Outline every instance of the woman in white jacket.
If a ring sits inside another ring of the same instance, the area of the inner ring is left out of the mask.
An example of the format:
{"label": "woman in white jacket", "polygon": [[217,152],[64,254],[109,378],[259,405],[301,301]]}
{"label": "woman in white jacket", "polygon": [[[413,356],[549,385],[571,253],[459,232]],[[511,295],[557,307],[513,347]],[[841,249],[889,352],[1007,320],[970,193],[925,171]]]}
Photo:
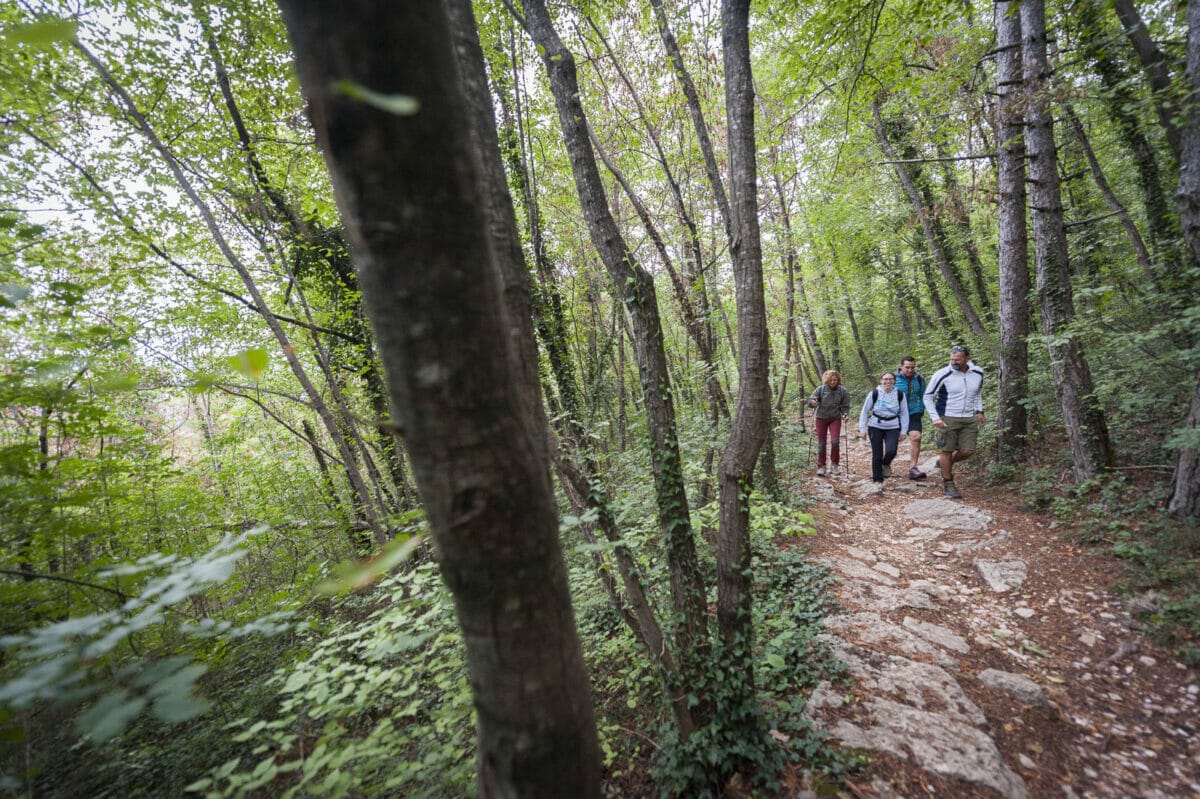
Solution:
{"label": "woman in white jacket", "polygon": [[891,464],[896,456],[899,439],[907,435],[909,414],[906,397],[895,388],[896,378],[894,372],[888,371],[881,375],[880,384],[866,396],[859,420],[859,434],[869,436],[872,452],[872,480],[882,490],[883,481],[891,472]]}

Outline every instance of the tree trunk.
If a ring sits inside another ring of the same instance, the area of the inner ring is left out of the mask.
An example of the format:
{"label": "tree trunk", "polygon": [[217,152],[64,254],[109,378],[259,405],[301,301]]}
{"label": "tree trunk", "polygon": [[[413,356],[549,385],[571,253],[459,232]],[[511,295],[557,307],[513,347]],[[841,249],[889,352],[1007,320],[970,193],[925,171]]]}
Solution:
{"label": "tree trunk", "polygon": [[1025,141],[1027,150],[1038,294],[1041,310],[1042,331],[1045,336],[1073,459],[1075,479],[1080,482],[1090,479],[1112,465],[1112,450],[1104,416],[1095,396],[1094,383],[1082,349],[1069,330],[1074,318],[1073,294],[1057,164],[1057,154],[1049,106],[1049,66],[1046,53],[1044,0],[1021,0],[1020,11],[1022,42],[1022,74],[1027,94]]}
{"label": "tree trunk", "polygon": [[[462,48],[475,34],[469,5],[453,1],[435,6],[400,4],[383,15],[369,2],[311,3],[282,0],[315,130],[330,166],[389,383],[393,408],[410,448],[413,471],[427,511],[443,576],[452,592],[465,643],[477,718],[479,791],[482,796],[600,796],[599,751],[587,677],[575,628],[547,464],[543,422],[531,411],[528,354],[533,350],[528,321],[510,318],[500,261],[515,258],[516,231],[495,229],[513,218],[491,207],[504,187],[496,185],[499,156],[494,130],[481,130],[468,82],[484,82],[479,46]],[[387,94],[422,98],[419,114],[389,113],[334,87],[348,84]]]}
{"label": "tree trunk", "polygon": [[[1177,198],[1182,230],[1193,264],[1200,263],[1200,0],[1187,0],[1188,38],[1186,69],[1187,110],[1181,137],[1180,178]],[[1198,370],[1186,420],[1183,426],[1184,434],[1190,436],[1190,441],[1179,449],[1168,511],[1173,518],[1183,521],[1200,519],[1200,447],[1195,444],[1200,418],[1200,370]]]}
{"label": "tree trunk", "polygon": [[1156,113],[1176,163],[1180,162],[1181,150],[1181,138],[1178,126],[1179,118],[1179,108],[1171,85],[1173,81],[1168,62],[1164,54],[1150,37],[1149,32],[1132,0],[1114,0],[1115,11],[1146,73],[1148,83],[1154,95]]}
{"label": "tree trunk", "polygon": [[699,96],[664,11],[662,0],[650,0],[661,37],[672,65],[672,70],[684,94],[693,125],[704,160],[706,172],[726,233],[728,241],[732,244],[734,229],[729,205],[704,116]]}
{"label": "tree trunk", "polygon": [[1028,414],[1025,402],[1028,396],[1028,337],[1030,330],[1028,241],[1026,214],[1025,149],[1019,100],[1021,80],[1021,27],[1016,5],[1011,0],[1002,0],[995,5],[994,16],[997,35],[997,123],[1000,144],[997,149],[999,306],[1000,339],[996,454],[999,462],[1018,463],[1024,460],[1027,445]]}
{"label": "tree trunk", "polygon": [[750,501],[754,467],[770,423],[766,319],[760,234],[757,212],[757,183],[754,131],[754,99],[748,31],[749,0],[722,0],[722,22],[727,120],[729,134],[731,203],[733,230],[733,266],[736,291],[739,344],[739,391],[730,436],[719,466],[720,526],[717,549],[718,587],[718,617],[725,657],[725,687],[733,692],[731,713],[738,721],[729,720],[748,742],[756,729],[759,712],[755,698],[751,614],[751,554],[749,536]]}
{"label": "tree trunk", "polygon": [[[987,332],[955,270],[949,250],[945,232],[929,201],[931,194],[918,166],[901,163],[894,163],[895,172],[911,203],[924,232],[926,244],[932,254],[945,282],[958,302],[959,307],[973,334],[981,340],[987,340]],[[903,144],[906,139],[905,132],[891,130],[897,125],[886,123],[883,118],[880,103],[878,99],[872,105],[876,137],[885,156],[892,161],[898,161],[893,141]],[[905,150],[904,156],[907,160],[916,155]]]}
{"label": "tree trunk", "polygon": [[367,521],[377,543],[381,545],[387,542],[386,532],[375,513],[369,490],[354,462],[353,451],[339,430],[338,422],[307,373],[278,317],[272,313],[251,271],[230,245],[209,205],[199,194],[179,161],[158,135],[125,89],[119,84],[101,61],[77,40],[73,44],[93,66],[114,97],[114,101],[125,113],[139,132],[164,161],[176,184],[202,218],[214,244],[241,279],[251,297],[253,307],[264,318],[293,374],[304,390],[337,447],[357,501],[364,507]]}
{"label": "tree trunk", "polygon": [[1119,199],[1109,183],[1091,145],[1081,122],[1069,103],[1063,107],[1064,116],[1070,127],[1089,166],[1093,179],[1109,207],[1117,216],[1133,247],[1138,261],[1151,285],[1157,280],[1147,247],[1131,216]]}
{"label": "tree trunk", "polygon": [[707,659],[708,642],[705,592],[697,560],[679,449],[673,396],[653,278],[637,263],[612,215],[591,146],[585,112],[582,107],[574,57],[559,38],[543,0],[526,0],[524,25],[539,52],[549,78],[579,198],[593,244],[608,271],[618,304],[629,314],[648,427],[655,484],[659,526],[666,544],[676,625],[676,649],[685,678],[701,685],[703,661]]}

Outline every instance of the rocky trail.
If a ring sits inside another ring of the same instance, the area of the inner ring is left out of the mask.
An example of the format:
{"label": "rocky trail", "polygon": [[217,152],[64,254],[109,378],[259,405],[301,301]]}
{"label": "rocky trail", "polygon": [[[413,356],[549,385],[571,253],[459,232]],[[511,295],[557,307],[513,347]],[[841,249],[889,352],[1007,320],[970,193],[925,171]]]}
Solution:
{"label": "rocky trail", "polygon": [[[890,477],[881,495],[869,480],[869,450],[856,442],[848,452],[852,474],[806,480],[805,489],[813,498],[819,534],[804,545],[841,578],[836,594],[843,610],[827,618],[825,638],[852,678],[852,685],[820,685],[808,705],[811,719],[840,743],[870,753],[869,778],[851,784],[847,797],[1200,797],[1200,676],[1146,639],[1140,619],[1154,611],[1154,596],[1121,597],[1106,590],[1119,573],[1111,561],[1070,543],[1048,520],[1026,513],[1011,489],[989,489],[967,468],[958,477],[964,500],[944,499],[933,455],[922,456],[929,480]],[[907,472],[906,458],[896,460],[897,476]]]}

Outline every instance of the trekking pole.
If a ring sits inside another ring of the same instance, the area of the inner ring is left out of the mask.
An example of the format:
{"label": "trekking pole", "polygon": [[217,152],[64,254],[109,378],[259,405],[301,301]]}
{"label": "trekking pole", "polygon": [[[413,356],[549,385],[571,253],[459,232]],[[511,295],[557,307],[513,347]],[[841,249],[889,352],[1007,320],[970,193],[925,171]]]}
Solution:
{"label": "trekking pole", "polygon": [[845,473],[848,478],[851,474],[849,459],[850,438],[849,431],[849,420],[845,419],[843,422],[843,431],[846,441],[846,445],[843,451],[842,455],[845,466]]}
{"label": "trekking pole", "polygon": [[813,439],[816,433],[815,428],[815,423],[809,426],[809,434],[807,438],[808,443],[807,460],[810,470],[812,466]]}

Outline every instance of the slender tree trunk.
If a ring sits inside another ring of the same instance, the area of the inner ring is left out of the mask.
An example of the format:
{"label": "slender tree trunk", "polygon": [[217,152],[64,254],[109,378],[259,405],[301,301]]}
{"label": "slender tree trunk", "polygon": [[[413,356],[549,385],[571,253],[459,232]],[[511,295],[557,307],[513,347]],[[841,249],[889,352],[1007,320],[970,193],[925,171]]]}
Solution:
{"label": "slender tree trunk", "polygon": [[727,120],[729,135],[733,260],[739,336],[739,391],[730,436],[719,467],[720,525],[717,548],[718,616],[725,657],[726,688],[734,692],[733,723],[747,741],[756,731],[759,713],[755,696],[751,615],[751,555],[749,535],[750,503],[754,466],[767,435],[770,422],[766,317],[757,200],[757,174],[754,132],[754,95],[749,46],[749,0],[722,0],[722,22]]}
{"label": "slender tree trunk", "polygon": [[1022,73],[1027,93],[1025,139],[1028,161],[1038,294],[1041,309],[1042,331],[1045,336],[1073,459],[1076,481],[1090,480],[1112,464],[1113,456],[1105,418],[1095,396],[1094,383],[1082,349],[1070,330],[1074,317],[1073,294],[1057,164],[1057,154],[1049,108],[1049,85],[1050,69],[1047,58],[1044,0],[1021,0],[1020,11],[1022,42]]}
{"label": "slender tree trunk", "polygon": [[874,373],[865,350],[861,337],[849,294],[843,282],[843,293],[847,318],[851,330],[855,348],[863,368],[865,377],[868,383],[872,382],[878,377]]}
{"label": "slender tree trunk", "polygon": [[[473,102],[485,78],[469,4],[455,0],[435,6],[400,4],[382,16],[374,4],[360,0],[321,3],[281,2],[317,135],[329,162],[389,381],[395,414],[411,446],[413,470],[429,516],[443,576],[451,588],[464,637],[477,717],[479,790],[482,796],[600,796],[599,751],[587,677],[575,628],[546,460],[545,423],[534,410],[538,390],[528,358],[534,349],[528,320],[510,317],[511,276],[517,238],[510,204],[505,213],[495,206],[505,187],[497,184],[500,157],[493,126],[481,125]],[[421,113],[398,116],[331,89],[338,81],[421,98]]]}
{"label": "slender tree trunk", "polygon": [[1175,246],[1179,233],[1167,193],[1155,146],[1144,129],[1143,120],[1136,111],[1141,101],[1125,64],[1115,57],[1109,38],[1105,36],[1106,18],[1102,7],[1094,0],[1079,3],[1076,12],[1069,18],[1077,31],[1081,52],[1094,62],[1094,70],[1099,77],[1105,105],[1136,167],[1147,226],[1150,248],[1159,264],[1154,285],[1162,289],[1172,289],[1179,273],[1178,262],[1179,254]]}
{"label": "slender tree trunk", "polygon": [[650,0],[661,37],[672,65],[672,70],[683,92],[705,163],[705,168],[718,210],[724,225],[728,240],[732,242],[734,235],[730,209],[716,158],[698,94],[677,42],[671,29],[661,0]]}
{"label": "slender tree trunk", "polygon": [[[1200,264],[1200,0],[1187,0],[1188,38],[1186,72],[1187,110],[1181,137],[1180,178],[1177,196],[1181,225],[1193,264]],[[1192,444],[1180,447],[1173,477],[1173,486],[1167,510],[1173,518],[1183,521],[1200,519],[1200,448]],[[1183,426],[1184,432],[1194,438],[1200,423],[1200,370],[1197,371],[1188,414]]]}
{"label": "slender tree trunk", "polygon": [[1081,122],[1071,105],[1063,105],[1063,114],[1073,133],[1089,166],[1093,179],[1110,209],[1116,214],[1134,249],[1138,261],[1151,285],[1156,281],[1149,251],[1131,216],[1119,199],[1109,183],[1095,154]]}
{"label": "slender tree trunk", "polygon": [[593,243],[609,273],[619,303],[629,314],[649,433],[660,529],[666,543],[673,603],[677,620],[676,649],[685,679],[700,685],[708,648],[706,594],[698,566],[679,449],[674,404],[653,278],[637,263],[611,213],[590,142],[586,115],[581,103],[574,57],[562,42],[554,28],[544,0],[524,0],[524,26],[537,47],[547,71],[582,208]]}
{"label": "slender tree trunk", "polygon": [[340,432],[337,420],[308,375],[279,319],[271,311],[250,270],[229,244],[208,203],[199,195],[180,162],[162,141],[129,95],[94,54],[76,40],[75,46],[93,66],[115,97],[114,102],[125,112],[139,132],[163,160],[177,185],[201,216],[215,245],[242,280],[257,311],[263,316],[292,372],[307,395],[337,447],[357,499],[366,509],[366,519],[377,543],[381,545],[387,541],[386,531],[374,513],[369,489],[353,462],[352,449]]}
{"label": "slender tree trunk", "polygon": [[997,123],[1000,144],[997,148],[999,305],[1000,342],[999,363],[997,460],[1016,464],[1024,460],[1027,444],[1028,416],[1026,405],[1028,394],[1028,337],[1030,330],[1028,241],[1026,216],[1025,149],[1021,114],[1018,101],[1022,79],[1021,62],[1021,27],[1016,2],[1001,0],[994,7],[997,42],[998,80]]}
{"label": "slender tree trunk", "polygon": [[1179,109],[1172,86],[1173,80],[1167,58],[1154,42],[1133,0],[1114,0],[1113,7],[1146,73],[1148,83],[1154,95],[1156,113],[1176,163],[1180,162],[1181,148],[1181,137],[1178,125]]}
{"label": "slender tree trunk", "polygon": [[[917,164],[894,163],[894,169],[902,187],[909,198],[924,233],[926,245],[933,255],[944,281],[957,301],[960,309],[973,334],[982,340],[987,340],[987,332],[956,272],[948,246],[946,234],[929,201],[931,193]],[[893,130],[900,123],[888,123],[883,119],[880,101],[876,100],[872,106],[875,123],[876,138],[885,156],[892,161],[898,161],[893,142],[899,143],[903,146],[907,138],[904,130]],[[909,160],[916,155],[907,148],[903,156]]]}

